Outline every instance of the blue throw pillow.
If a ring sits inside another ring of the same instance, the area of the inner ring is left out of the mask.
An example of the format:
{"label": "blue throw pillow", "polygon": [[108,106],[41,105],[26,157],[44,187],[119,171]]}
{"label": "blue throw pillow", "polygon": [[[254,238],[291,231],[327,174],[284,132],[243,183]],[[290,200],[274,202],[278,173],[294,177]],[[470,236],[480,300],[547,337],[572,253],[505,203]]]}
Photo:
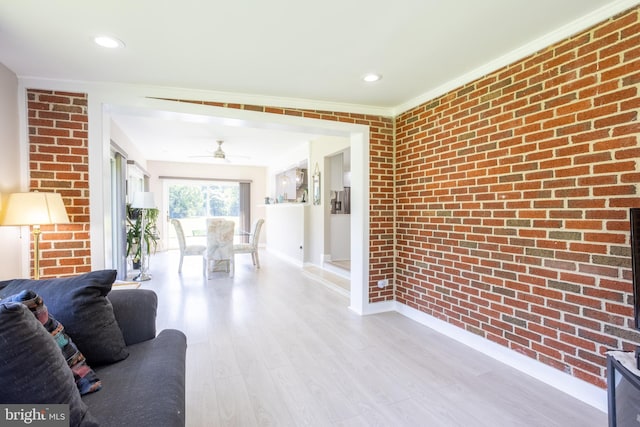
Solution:
{"label": "blue throw pillow", "polygon": [[66,331],[73,339],[78,348],[84,355],[90,365],[94,366],[116,362],[127,357],[128,353],[123,336],[113,312],[113,308],[107,296],[110,291],[116,276],[116,270],[101,270],[70,277],[41,280],[17,279],[0,282],[0,298],[5,298],[25,290],[32,290],[42,297],[46,304],[51,315],[65,326]]}

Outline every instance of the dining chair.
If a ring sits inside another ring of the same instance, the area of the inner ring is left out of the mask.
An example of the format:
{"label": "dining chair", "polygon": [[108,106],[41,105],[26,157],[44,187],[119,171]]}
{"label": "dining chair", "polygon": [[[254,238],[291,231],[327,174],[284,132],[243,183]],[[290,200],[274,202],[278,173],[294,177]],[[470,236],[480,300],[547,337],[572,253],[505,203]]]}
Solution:
{"label": "dining chair", "polygon": [[211,277],[211,273],[218,271],[223,271],[222,268],[232,276],[233,274],[233,250],[234,228],[235,225],[233,221],[217,218],[207,218],[207,245],[203,255],[203,263],[204,273],[208,279]]}
{"label": "dining chair", "polygon": [[178,270],[178,273],[181,273],[183,262],[184,256],[202,256],[207,246],[198,244],[188,245],[187,244],[182,225],[179,219],[172,219],[171,222],[175,228],[176,234],[178,240],[180,253],[180,258]]}
{"label": "dining chair", "polygon": [[250,236],[248,243],[233,244],[233,255],[240,254],[251,254],[254,267],[255,265],[259,270],[260,266],[258,251],[258,247],[260,235],[261,230],[265,220],[261,218],[256,221],[254,225],[253,230]]}

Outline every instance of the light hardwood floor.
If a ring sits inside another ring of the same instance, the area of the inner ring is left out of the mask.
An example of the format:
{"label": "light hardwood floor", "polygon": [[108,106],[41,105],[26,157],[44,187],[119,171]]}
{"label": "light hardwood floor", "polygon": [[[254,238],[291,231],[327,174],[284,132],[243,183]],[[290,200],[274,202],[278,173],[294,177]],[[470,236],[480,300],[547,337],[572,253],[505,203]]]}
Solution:
{"label": "light hardwood floor", "polygon": [[141,287],[155,290],[159,297],[158,329],[176,328],[185,332],[188,338],[187,363],[187,425],[192,426],[542,426],[607,426],[606,415],[546,385],[396,313],[360,317],[349,310],[347,298],[302,274],[300,270],[261,250],[261,270],[254,270],[249,257],[239,256],[234,279],[222,274],[209,280],[203,279],[201,259],[185,256],[182,275],[177,274],[178,252],[170,251],[154,255],[151,261],[152,280],[144,283]]}

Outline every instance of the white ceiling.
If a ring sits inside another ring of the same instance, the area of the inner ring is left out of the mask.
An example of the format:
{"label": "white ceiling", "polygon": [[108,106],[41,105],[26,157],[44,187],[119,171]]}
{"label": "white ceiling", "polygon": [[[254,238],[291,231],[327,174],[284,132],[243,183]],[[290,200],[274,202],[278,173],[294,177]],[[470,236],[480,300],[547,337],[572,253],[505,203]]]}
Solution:
{"label": "white ceiling", "polygon": [[[253,126],[245,123],[235,126],[226,125],[208,117],[204,117],[200,120],[186,119],[179,115],[135,115],[114,113],[111,118],[115,124],[145,155],[148,160],[194,163],[202,163],[263,166],[270,165],[280,165],[284,152],[299,152],[308,141],[316,139],[319,135]],[[218,147],[217,140],[223,140],[222,148],[226,156],[225,162],[214,158],[213,153]]]}
{"label": "white ceiling", "polygon": [[[327,0],[314,2],[301,0],[241,0],[231,1],[179,0],[134,0],[86,1],[0,0],[0,62],[23,78],[76,80],[204,90],[351,105],[384,108],[392,111],[417,99],[515,52],[519,49],[589,16],[602,15],[602,11],[618,11],[637,2],[629,0]],[[235,140],[261,139],[252,130],[241,136],[237,130],[153,123],[151,118],[121,117],[117,121],[143,151],[153,157],[170,150],[180,139],[182,151],[193,142],[192,156],[215,147],[214,139],[225,139],[229,153]],[[92,38],[100,33],[116,36],[126,44],[125,49],[109,50],[94,45]],[[363,83],[360,77],[369,71],[383,74],[382,80],[372,84]],[[301,136],[278,134],[272,140],[296,139]]]}

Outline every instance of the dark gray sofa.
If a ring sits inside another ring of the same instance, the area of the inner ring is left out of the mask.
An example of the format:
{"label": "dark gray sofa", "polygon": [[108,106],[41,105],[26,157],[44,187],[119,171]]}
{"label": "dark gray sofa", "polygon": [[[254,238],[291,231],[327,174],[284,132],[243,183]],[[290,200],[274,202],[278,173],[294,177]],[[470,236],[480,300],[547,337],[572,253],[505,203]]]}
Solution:
{"label": "dark gray sofa", "polygon": [[[185,380],[186,336],[178,330],[168,329],[156,334],[157,295],[151,290],[133,289],[111,290],[116,274],[115,270],[103,270],[70,277],[40,280],[16,279],[0,282],[0,404],[69,404],[69,425],[89,427],[152,426],[185,426]],[[15,300],[25,289],[40,296],[48,310],[48,319],[52,316],[64,326],[64,331],[82,353],[101,382],[102,388],[92,393],[81,395],[58,341],[45,326],[46,316],[42,319],[24,304]]]}
{"label": "dark gray sofa", "polygon": [[136,290],[113,290],[107,295],[112,304],[116,319],[122,331],[129,354],[126,359],[112,364],[94,367],[95,371],[104,385],[99,392],[86,395],[81,398],[87,405],[90,413],[101,426],[134,426],[138,427],[185,426],[185,372],[186,338],[182,332],[171,329],[163,330],[156,336],[156,319],[157,295],[151,290],[134,289]]}

